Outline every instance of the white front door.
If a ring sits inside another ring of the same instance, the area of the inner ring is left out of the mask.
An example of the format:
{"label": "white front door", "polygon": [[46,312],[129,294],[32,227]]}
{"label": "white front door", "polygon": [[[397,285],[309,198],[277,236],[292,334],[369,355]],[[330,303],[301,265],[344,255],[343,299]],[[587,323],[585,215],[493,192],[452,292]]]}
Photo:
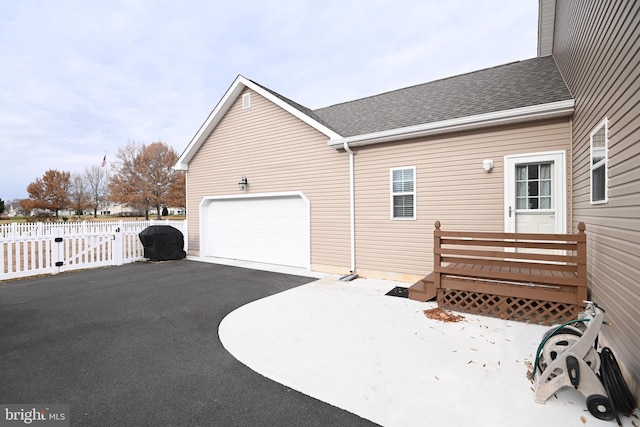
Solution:
{"label": "white front door", "polygon": [[566,233],[566,174],[565,151],[553,152],[521,155],[505,156],[505,184],[505,232],[534,233]]}

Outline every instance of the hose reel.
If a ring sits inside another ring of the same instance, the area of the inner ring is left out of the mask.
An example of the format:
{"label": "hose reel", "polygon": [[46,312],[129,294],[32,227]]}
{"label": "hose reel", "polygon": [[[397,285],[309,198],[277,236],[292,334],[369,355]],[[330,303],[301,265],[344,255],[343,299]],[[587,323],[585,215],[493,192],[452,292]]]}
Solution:
{"label": "hose reel", "polygon": [[596,349],[598,335],[604,320],[604,311],[593,303],[589,302],[585,310],[577,321],[572,323],[584,325],[584,330],[568,325],[562,325],[547,332],[537,352],[536,369],[539,372],[535,381],[535,400],[539,403],[544,403],[558,390],[567,386],[573,387],[585,396],[588,410],[594,417],[604,420],[611,420],[617,415],[606,390],[597,374],[601,363],[599,354]]}

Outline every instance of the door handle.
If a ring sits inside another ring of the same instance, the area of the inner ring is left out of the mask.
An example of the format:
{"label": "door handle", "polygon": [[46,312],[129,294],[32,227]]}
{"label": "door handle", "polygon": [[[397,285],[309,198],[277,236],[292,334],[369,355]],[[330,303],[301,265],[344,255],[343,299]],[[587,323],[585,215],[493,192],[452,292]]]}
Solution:
{"label": "door handle", "polygon": [[513,216],[512,215],[512,208],[513,207],[509,206],[509,217]]}

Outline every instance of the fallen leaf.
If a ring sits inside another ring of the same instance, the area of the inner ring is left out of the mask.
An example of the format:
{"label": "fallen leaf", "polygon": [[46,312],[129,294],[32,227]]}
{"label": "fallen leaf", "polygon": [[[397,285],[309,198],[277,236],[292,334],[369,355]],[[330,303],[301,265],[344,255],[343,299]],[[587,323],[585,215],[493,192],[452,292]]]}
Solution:
{"label": "fallen leaf", "polygon": [[434,376],[436,380],[439,380],[439,377],[438,376]]}
{"label": "fallen leaf", "polygon": [[583,423],[584,424],[588,423],[587,422],[587,419],[583,416],[580,417],[580,418]]}
{"label": "fallen leaf", "polygon": [[467,364],[476,363],[472,360],[470,360]]}

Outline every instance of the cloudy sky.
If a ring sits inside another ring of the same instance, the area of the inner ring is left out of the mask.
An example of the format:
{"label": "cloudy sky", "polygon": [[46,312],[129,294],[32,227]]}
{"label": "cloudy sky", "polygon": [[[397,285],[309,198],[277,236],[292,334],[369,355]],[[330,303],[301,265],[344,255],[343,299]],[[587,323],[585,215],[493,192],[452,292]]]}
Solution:
{"label": "cloudy sky", "polygon": [[26,186],[50,169],[82,173],[87,167],[100,164],[106,152],[108,163],[128,140],[146,144],[162,140],[180,153],[239,73],[305,106],[313,109],[425,82],[536,56],[538,0],[529,0],[243,0],[91,0],[0,0],[0,200],[27,198]]}

